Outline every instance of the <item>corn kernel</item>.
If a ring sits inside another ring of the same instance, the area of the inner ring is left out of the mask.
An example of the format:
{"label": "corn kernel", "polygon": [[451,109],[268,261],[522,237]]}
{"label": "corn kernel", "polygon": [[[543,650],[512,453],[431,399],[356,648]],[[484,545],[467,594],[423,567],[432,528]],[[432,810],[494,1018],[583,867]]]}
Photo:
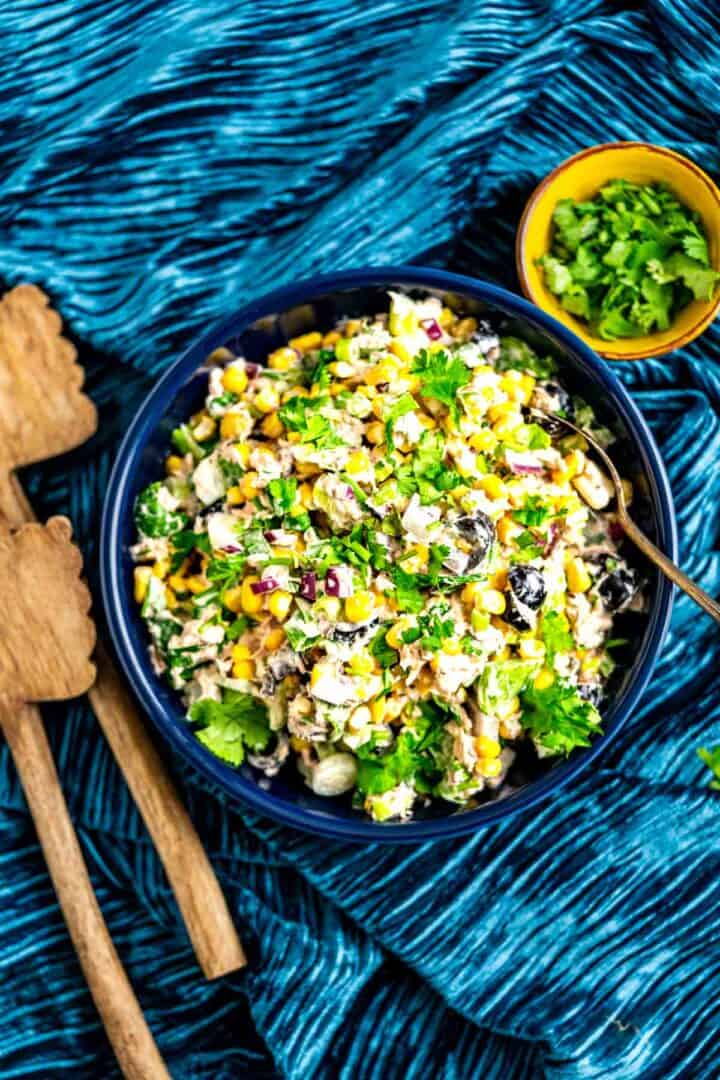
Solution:
{"label": "corn kernel", "polygon": [[378,724],[382,723],[385,717],[385,698],[379,697],[371,702],[370,707],[371,719],[373,723]]}
{"label": "corn kernel", "polygon": [[184,593],[188,591],[188,587],[187,580],[182,573],[174,573],[168,579],[168,584],[175,593]]}
{"label": "corn kernel", "polygon": [[186,579],[187,583],[187,587],[193,595],[198,595],[206,591],[208,587],[208,582],[200,575],[192,575]]}
{"label": "corn kernel", "polygon": [[369,424],[365,432],[365,436],[368,442],[374,445],[381,445],[385,440],[385,425],[377,420]]}
{"label": "corn kernel", "polygon": [[410,364],[413,358],[413,354],[404,343],[397,339],[395,339],[389,344],[389,349],[403,364],[408,365]]}
{"label": "corn kernel", "polygon": [[277,651],[282,645],[286,639],[286,635],[283,629],[278,627],[269,631],[264,640],[264,646],[271,652]]}
{"label": "corn kernel", "polygon": [[468,341],[472,335],[477,329],[477,321],[471,317],[467,317],[456,322],[453,327],[453,335],[457,340],[464,341]]}
{"label": "corn kernel", "polygon": [[184,467],[184,463],[182,458],[176,455],[169,455],[165,462],[166,471],[168,475],[176,475],[182,471]]}
{"label": "corn kernel", "polygon": [[370,592],[361,591],[349,597],[345,601],[345,615],[348,620],[355,623],[361,622],[369,618],[374,609],[374,595]]}
{"label": "corn kernel", "polygon": [[258,472],[250,471],[243,476],[240,481],[239,487],[245,499],[250,500],[254,498],[258,493],[259,489],[256,482],[258,478]]}
{"label": "corn kernel", "polygon": [[508,573],[506,569],[500,569],[491,574],[488,579],[488,584],[492,587],[504,591],[507,586],[507,581]]}
{"label": "corn kernel", "polygon": [[578,557],[572,557],[567,560],[565,569],[568,588],[570,592],[577,593],[582,593],[587,592],[593,582],[583,560]]}
{"label": "corn kernel", "polygon": [[254,676],[255,672],[255,663],[251,660],[240,660],[233,662],[232,668],[232,674],[234,678],[250,681]]}
{"label": "corn kernel", "polygon": [[375,660],[367,649],[363,649],[352,657],[349,662],[350,671],[355,675],[368,675],[373,673],[375,669]]}
{"label": "corn kernel", "polygon": [[545,646],[542,642],[532,638],[523,638],[519,643],[518,650],[522,658],[530,660],[540,659],[545,656]]}
{"label": "corn kernel", "polygon": [[602,654],[587,653],[582,659],[580,664],[581,670],[585,673],[595,674],[599,670],[603,659]]}
{"label": "corn kernel", "polygon": [[503,544],[507,545],[513,542],[520,534],[523,530],[518,523],[514,521],[509,514],[504,516],[497,522],[496,527],[497,536]]}
{"label": "corn kernel", "polygon": [[339,340],[341,336],[339,332],[333,330],[325,334],[321,343],[323,348],[332,348]]}
{"label": "corn kernel", "polygon": [[228,412],[223,415],[220,424],[220,432],[222,439],[232,439],[241,437],[246,433],[247,422],[239,413]]}
{"label": "corn kernel", "polygon": [[463,588],[461,592],[461,600],[467,604],[473,604],[477,598],[481,595],[485,588],[484,582],[468,582]]}
{"label": "corn kernel", "polygon": [[468,441],[469,445],[475,450],[481,452],[489,452],[495,449],[498,443],[498,439],[494,432],[489,428],[485,428],[471,435]]}
{"label": "corn kernel", "polygon": [[503,499],[507,491],[505,484],[501,478],[495,474],[490,473],[480,478],[478,485],[481,490],[491,499]]}
{"label": "corn kernel", "polygon": [[261,431],[269,438],[277,439],[281,437],[284,431],[284,427],[277,414],[277,412],[273,412],[265,417],[261,424]]}
{"label": "corn kernel", "polygon": [[493,778],[498,776],[502,771],[503,766],[500,758],[496,758],[492,759],[482,759],[481,771],[483,776],[487,778]]}
{"label": "corn kernel", "polygon": [[506,401],[492,406],[488,409],[488,418],[493,423],[502,419],[511,418],[516,419],[516,423],[522,422],[522,417],[515,402],[510,401]]}
{"label": "corn kernel", "polygon": [[242,611],[242,586],[236,586],[228,589],[223,593],[222,599],[224,606],[234,613],[238,613]]}
{"label": "corn kernel", "polygon": [[352,476],[367,472],[371,467],[371,462],[367,454],[363,450],[359,450],[352,453],[346,462],[345,469],[348,474]]}
{"label": "corn kernel", "polygon": [[167,576],[170,568],[170,560],[166,558],[160,559],[155,562],[152,568],[152,575],[162,580]]}
{"label": "corn kernel", "polygon": [[[241,609],[247,614],[258,614],[261,610],[263,606],[263,596],[255,593],[251,586],[259,581],[258,575],[247,575],[240,586],[241,591],[240,598]],[[225,601],[227,606],[227,594],[226,592]]]}
{"label": "corn kernel", "polygon": [[268,359],[268,367],[273,370],[282,372],[286,372],[296,366],[299,361],[299,357],[293,348],[285,346],[278,349],[269,354]]}
{"label": "corn kernel", "polygon": [[344,330],[345,334],[350,337],[359,333],[362,328],[362,320],[358,319],[347,319],[345,323]]}
{"label": "corn kernel", "polygon": [[165,594],[166,604],[169,610],[173,610],[178,606],[178,601],[173,590],[169,586],[165,590]]}
{"label": "corn kernel", "polygon": [[239,396],[243,394],[248,385],[248,377],[244,368],[237,366],[227,367],[222,376],[222,384],[225,390],[235,394]]}
{"label": "corn kernel", "polygon": [[231,650],[231,656],[233,661],[239,661],[252,659],[252,650],[247,646],[239,643],[234,645]]}
{"label": "corn kernel", "polygon": [[300,484],[298,491],[300,498],[300,500],[304,508],[309,510],[314,508],[313,491],[312,485],[309,482],[305,481]]}
{"label": "corn kernel", "polygon": [[493,589],[486,589],[480,593],[475,602],[477,607],[481,610],[494,614],[500,615],[505,611],[506,605],[505,597],[499,590]]}
{"label": "corn kernel", "polygon": [[555,681],[555,674],[550,668],[544,667],[535,678],[533,684],[535,689],[542,690],[549,688]]}
{"label": "corn kernel", "polygon": [[494,423],[492,429],[499,441],[508,441],[513,439],[518,430],[522,425],[522,418],[518,416],[513,417],[507,417],[500,419]]}
{"label": "corn kernel", "polygon": [[324,675],[333,673],[333,666],[326,661],[325,662],[319,661],[314,664],[310,674],[310,683],[311,687],[315,687]]}
{"label": "corn kernel", "polygon": [[139,604],[143,603],[147,595],[150,579],[152,575],[152,571],[150,567],[146,566],[139,566],[134,569],[134,599]]}
{"label": "corn kernel", "polygon": [[246,500],[242,488],[238,485],[233,485],[226,491],[226,500],[229,505],[233,506],[243,504]]}
{"label": "corn kernel", "polygon": [[278,394],[274,387],[270,386],[264,386],[256,395],[253,402],[256,408],[262,413],[270,413],[277,409],[279,402]]}
{"label": "corn kernel", "polygon": [[444,329],[448,329],[456,320],[456,315],[449,307],[443,307],[438,318],[439,325]]}
{"label": "corn kernel", "polygon": [[385,641],[391,648],[398,649],[402,646],[402,633],[408,628],[408,624],[406,620],[401,619],[396,622],[387,632],[385,636]]}
{"label": "corn kernel", "polygon": [[312,331],[291,339],[290,338],[289,345],[300,353],[304,353],[320,347],[323,341],[323,335],[317,331]]}
{"label": "corn kernel", "polygon": [[328,369],[332,375],[340,379],[346,379],[353,375],[355,369],[352,364],[346,361],[334,361],[328,365]]}
{"label": "corn kernel", "polygon": [[460,639],[456,638],[450,638],[443,642],[442,650],[446,655],[455,656],[462,654],[462,645]]}
{"label": "corn kernel", "polygon": [[479,757],[489,759],[498,758],[501,752],[501,747],[498,741],[489,737],[484,735],[480,735],[475,738],[474,742],[476,751]]}
{"label": "corn kernel", "polygon": [[276,590],[269,595],[267,602],[267,607],[271,614],[279,621],[284,621],[287,617],[291,608],[293,599],[292,594],[284,590]]}
{"label": "corn kernel", "polygon": [[367,385],[374,386],[390,382],[398,375],[398,365],[388,360],[384,360],[369,369],[364,376],[364,381]]}
{"label": "corn kernel", "polygon": [[202,417],[192,430],[193,437],[199,442],[203,442],[213,437],[217,429],[217,423],[215,419],[207,415]]}

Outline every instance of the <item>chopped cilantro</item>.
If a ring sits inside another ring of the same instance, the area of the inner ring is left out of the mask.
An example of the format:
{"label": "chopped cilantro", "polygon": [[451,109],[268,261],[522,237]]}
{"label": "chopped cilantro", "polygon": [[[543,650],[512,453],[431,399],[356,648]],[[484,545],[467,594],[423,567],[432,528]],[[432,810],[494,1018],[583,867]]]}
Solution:
{"label": "chopped cilantro", "polygon": [[287,429],[299,433],[301,443],[314,443],[318,449],[327,449],[343,445],[343,441],[334,433],[330,420],[318,411],[322,407],[327,406],[332,400],[326,396],[311,398],[298,395],[283,403],[277,411],[277,415]]}
{"label": "chopped cilantro", "polygon": [[543,503],[540,495],[529,495],[527,498],[523,507],[512,512],[512,518],[517,522],[529,527],[536,527],[541,525],[553,515],[553,509]]}
{"label": "chopped cilantro", "polygon": [[260,751],[266,748],[270,735],[267,705],[249,694],[225,689],[220,702],[207,698],[201,699],[191,706],[189,714],[192,721],[201,727],[196,733],[198,739],[217,756],[223,760],[237,766],[244,761],[246,748],[252,751]]}
{"label": "chopped cilantro", "polygon": [[295,504],[297,497],[297,480],[294,476],[289,478],[278,478],[270,480],[267,486],[267,489],[273,503],[273,507],[278,514],[282,515],[291,511]]}
{"label": "chopped cilantro", "polygon": [[156,481],[148,486],[137,496],[134,506],[134,522],[137,529],[145,536],[150,538],[173,537],[184,530],[189,522],[188,516],[180,510],[168,510],[161,504],[160,495],[165,489],[162,481]]}
{"label": "chopped cilantro", "polygon": [[381,667],[385,669],[393,666],[398,663],[399,653],[386,642],[386,634],[393,624],[389,622],[383,624],[376,633],[369,645],[369,650],[372,656],[380,663]]}
{"label": "chopped cilantro", "polygon": [[471,380],[471,371],[459,357],[450,355],[443,350],[432,352],[422,349],[413,362],[412,371],[419,376],[421,385],[419,391],[422,396],[439,401],[448,407],[452,416],[457,420],[458,414],[457,395],[459,390]]}
{"label": "chopped cilantro", "polygon": [[574,639],[570,631],[570,625],[568,619],[563,613],[555,611],[549,611],[543,614],[540,627],[541,636],[546,648],[547,657],[550,662],[556,653],[572,651],[574,644]]}
{"label": "chopped cilantro", "polygon": [[407,572],[397,565],[393,565],[390,569],[390,574],[396,589],[395,597],[398,608],[401,612],[417,613],[422,610],[425,604],[425,597],[421,589],[422,575]]}
{"label": "chopped cilantro", "polygon": [[245,615],[241,615],[227,628],[226,635],[227,640],[232,641],[236,641],[248,628],[251,624],[251,620]]}
{"label": "chopped cilantro", "polygon": [[173,445],[183,456],[189,453],[198,461],[205,456],[206,450],[194,439],[188,424],[181,425],[172,432],[171,438]]}
{"label": "chopped cilantro", "polygon": [[541,690],[531,686],[521,693],[522,724],[542,748],[552,754],[567,755],[576,747],[590,745],[590,738],[601,732],[601,717],[595,706],[581,697],[576,688],[557,679],[551,686]]}
{"label": "chopped cilantro", "polygon": [[677,314],[693,299],[711,300],[720,276],[710,265],[707,242],[701,218],[681,203],[663,184],[639,185],[620,179],[607,183],[594,198],[577,204],[571,199],[561,200],[554,209],[551,250],[538,261],[543,270],[546,284],[567,311],[589,322],[594,331],[606,340],[637,336],[668,328]]}

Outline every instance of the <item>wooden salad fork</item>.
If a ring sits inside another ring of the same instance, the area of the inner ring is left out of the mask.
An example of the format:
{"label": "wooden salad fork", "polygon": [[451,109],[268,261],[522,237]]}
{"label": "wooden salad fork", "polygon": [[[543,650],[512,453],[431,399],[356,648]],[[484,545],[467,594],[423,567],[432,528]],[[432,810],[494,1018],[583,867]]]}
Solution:
{"label": "wooden salad fork", "polygon": [[[46,296],[34,286],[20,285],[0,300],[0,519],[15,529],[34,519],[32,511],[13,470],[73,449],[88,439],[97,428],[96,408],[81,391],[84,376],[71,343],[62,337],[60,317],[48,307]],[[241,967],[247,962],[220,886],[194,827],[126,689],[101,643],[95,653],[97,668],[95,683],[88,689],[91,703],[158,850],[205,977],[215,978]],[[96,902],[60,788],[39,710],[29,704],[11,717],[12,709],[3,708],[2,723],[25,789],[40,792],[46,787],[54,789],[54,812],[63,818],[66,839],[73,835],[77,858],[72,859],[72,877],[83,878],[81,890],[87,916],[66,904],[68,876],[50,846],[55,834],[47,831],[42,800],[31,804],[56,889],[90,986],[109,1033],[121,1027],[106,1019],[109,1003],[122,996],[110,980],[103,996],[94,983],[98,973],[88,966],[95,934],[106,936],[103,956],[113,948]],[[24,649],[44,655],[48,648],[62,645],[55,633],[48,635],[49,617],[25,627]],[[166,1076],[158,1054],[159,1071],[127,1072],[131,1076]],[[18,699],[12,686],[0,686],[6,701]],[[136,1002],[137,1018],[145,1024]],[[120,975],[127,981],[115,956]],[[29,635],[36,630],[39,641]]]}
{"label": "wooden salad fork", "polygon": [[91,595],[80,579],[82,556],[71,540],[71,525],[67,519],[55,517],[44,526],[29,523],[13,533],[5,522],[0,522],[0,573],[4,598],[0,636],[0,724],[15,762],[62,911],[85,976],[121,1069],[128,1080],[169,1080],[169,1075],[111,939],[96,898],[60,784],[39,710],[33,702],[70,699],[87,691],[96,674],[89,657],[95,642],[95,628],[88,615]]}
{"label": "wooden salad fork", "polygon": [[553,425],[558,423],[584,438],[607,470],[614,490],[617,515],[625,536],[670,580],[688,595],[715,620],[720,622],[720,604],[687,575],[646,536],[630,516],[622,480],[612,460],[605,450],[587,430],[579,427],[564,417],[535,408],[530,410],[541,421],[552,421]]}

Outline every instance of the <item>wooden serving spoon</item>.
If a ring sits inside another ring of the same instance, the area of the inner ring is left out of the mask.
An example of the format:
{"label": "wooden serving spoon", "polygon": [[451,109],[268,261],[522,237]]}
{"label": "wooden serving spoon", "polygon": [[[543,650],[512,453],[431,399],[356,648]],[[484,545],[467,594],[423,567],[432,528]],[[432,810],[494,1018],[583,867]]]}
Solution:
{"label": "wooden serving spoon", "polygon": [[619,521],[627,538],[672,582],[676,585],[717,621],[720,622],[720,604],[691,579],[648,538],[631,518],[621,478],[611,458],[589,432],[561,416],[533,407],[530,412],[536,414],[539,420],[562,424],[566,428],[583,437],[600,459],[607,470],[613,486],[616,499],[616,510]]}
{"label": "wooden serving spoon", "polygon": [[0,523],[0,579],[3,583],[3,608],[0,635],[0,725],[12,752],[68,929],[97,1007],[123,1073],[130,1080],[169,1080],[169,1075],[112,942],[96,898],[61,788],[39,710],[28,702],[63,700],[86,692],[96,675],[89,657],[95,641],[95,628],[88,616],[90,594],[80,579],[82,560],[79,550],[71,543],[71,526],[67,518],[52,518],[47,525],[29,524],[13,534],[4,522]]}

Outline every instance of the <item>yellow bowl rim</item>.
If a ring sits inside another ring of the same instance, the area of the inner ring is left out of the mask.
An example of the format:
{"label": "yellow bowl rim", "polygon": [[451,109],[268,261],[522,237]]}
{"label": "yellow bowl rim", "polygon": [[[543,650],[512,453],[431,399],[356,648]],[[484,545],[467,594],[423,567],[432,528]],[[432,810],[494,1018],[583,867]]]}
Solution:
{"label": "yellow bowl rim", "polygon": [[[515,252],[516,268],[524,296],[543,310],[547,310],[539,297],[534,294],[525,272],[525,237],[531,216],[540,197],[561,173],[577,161],[609,150],[637,148],[655,155],[671,157],[694,174],[704,185],[720,211],[720,191],[708,174],[688,158],[669,148],[640,141],[616,141],[587,147],[566,159],[553,169],[535,188],[526,203],[516,235]],[[689,343],[702,333],[717,315],[720,308],[720,289],[717,297],[694,325],[671,341],[654,349],[635,352],[618,352],[611,349],[602,349],[592,346],[598,353],[608,359],[623,360],[635,360],[665,355]],[[573,328],[575,332],[589,344],[589,338],[582,330]]]}

